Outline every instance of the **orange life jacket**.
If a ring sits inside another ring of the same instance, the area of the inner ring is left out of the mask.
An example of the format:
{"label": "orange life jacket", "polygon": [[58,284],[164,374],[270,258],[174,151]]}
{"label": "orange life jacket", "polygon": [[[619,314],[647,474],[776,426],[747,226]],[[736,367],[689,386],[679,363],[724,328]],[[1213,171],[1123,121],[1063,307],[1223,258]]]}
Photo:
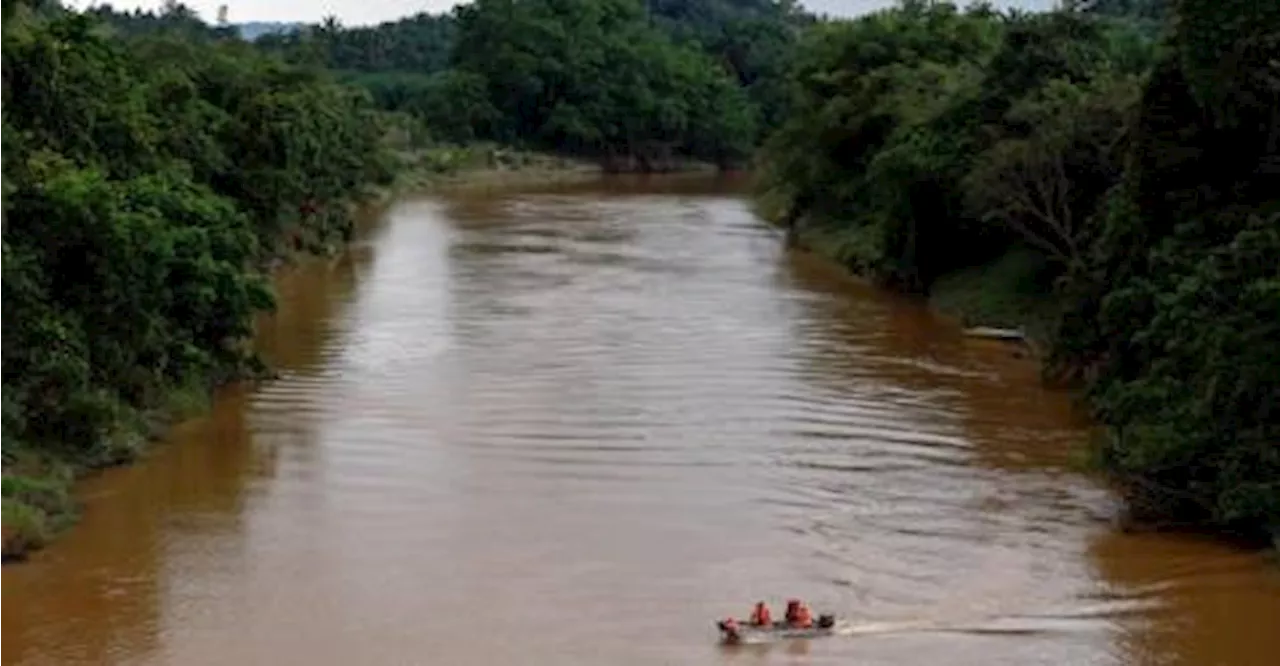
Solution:
{"label": "orange life jacket", "polygon": [[799,627],[806,628],[811,627],[813,623],[811,611],[806,605],[801,605],[796,613],[795,621],[795,625]]}
{"label": "orange life jacket", "polygon": [[766,605],[758,605],[753,611],[750,618],[750,622],[754,625],[759,626],[766,626],[772,624],[770,611]]}

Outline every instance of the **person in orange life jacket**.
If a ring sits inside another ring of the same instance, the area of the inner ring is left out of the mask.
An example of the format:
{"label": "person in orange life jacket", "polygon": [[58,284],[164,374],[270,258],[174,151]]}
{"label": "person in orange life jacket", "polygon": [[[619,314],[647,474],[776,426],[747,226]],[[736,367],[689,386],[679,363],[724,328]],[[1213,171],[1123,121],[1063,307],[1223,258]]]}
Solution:
{"label": "person in orange life jacket", "polygon": [[796,599],[792,599],[787,601],[784,617],[784,621],[789,625],[794,623],[801,602]]}
{"label": "person in orange life jacket", "polygon": [[765,602],[759,601],[755,606],[749,620],[750,624],[757,626],[772,626],[771,614]]}
{"label": "person in orange life jacket", "polygon": [[797,611],[796,616],[794,621],[794,625],[801,628],[809,628],[813,626],[813,620],[810,608],[805,604],[801,603]]}
{"label": "person in orange life jacket", "polygon": [[794,627],[808,628],[812,626],[813,621],[811,612],[807,605],[797,599],[792,599],[787,602],[787,606],[785,620],[788,625]]}

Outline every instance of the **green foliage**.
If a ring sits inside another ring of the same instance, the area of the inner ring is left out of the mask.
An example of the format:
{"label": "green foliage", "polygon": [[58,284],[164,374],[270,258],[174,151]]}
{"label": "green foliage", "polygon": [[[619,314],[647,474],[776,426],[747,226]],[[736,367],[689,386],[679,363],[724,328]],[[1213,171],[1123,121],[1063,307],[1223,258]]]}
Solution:
{"label": "green foliage", "polygon": [[344,28],[332,19],[292,34],[262,36],[255,45],[293,61],[343,70],[345,81],[367,88],[380,108],[412,116],[421,126],[409,134],[426,145],[490,141],[600,159],[613,168],[660,171],[692,158],[730,166],[743,161],[762,138],[763,131],[781,122],[788,99],[786,66],[801,26],[810,19],[792,3],[775,0],[704,0],[673,2],[630,0],[482,0],[437,17],[424,14],[367,28]]}
{"label": "green foliage", "polygon": [[[328,75],[285,65],[234,39],[208,38],[172,9],[162,16],[136,14],[123,21],[106,10],[94,13],[135,29],[106,31],[98,17],[62,11],[16,13],[4,26],[4,220],[2,286],[7,318],[3,333],[3,424],[6,464],[15,450],[83,465],[110,464],[137,451],[147,410],[189,411],[208,388],[255,365],[243,346],[254,314],[273,305],[260,268],[288,242],[332,243],[351,227],[346,207],[392,177],[393,164],[383,145],[384,125],[363,92],[333,82]],[[13,476],[5,469],[6,516],[29,528],[32,544],[43,537],[49,516],[66,510],[35,480]]]}
{"label": "green foliage", "polygon": [[790,224],[832,226],[858,239],[855,269],[908,290],[927,291],[939,275],[996,259],[1015,241],[1035,246],[1066,266],[1077,259],[1081,234],[1101,195],[1118,180],[1124,120],[1136,97],[1138,72],[1151,46],[1124,24],[1073,13],[997,15],[983,6],[963,13],[947,2],[905,2],[899,7],[850,22],[828,24],[810,33],[797,57],[795,115],[764,147],[761,187],[765,195],[778,202]]}
{"label": "green foliage", "polygon": [[[1266,216],[1251,214],[1235,220],[1223,215],[1212,221],[1216,227],[1238,230],[1216,246],[1189,253],[1184,232],[1165,239],[1148,253],[1150,273],[1112,288],[1102,309],[1103,326],[1115,321],[1127,337],[1122,352],[1130,356],[1128,376],[1110,372],[1095,386],[1099,415],[1116,430],[1103,452],[1111,465],[1135,481],[1134,495],[1147,510],[1211,522],[1240,532],[1280,526],[1280,414],[1280,276],[1280,212]],[[1130,327],[1126,310],[1151,311],[1151,320]]]}
{"label": "green foliage", "polygon": [[431,140],[466,143],[492,134],[502,119],[489,100],[486,80],[482,77],[468,72],[450,69],[428,75],[398,72],[370,73],[357,73],[348,75],[346,80],[369,90],[374,100],[381,108],[404,113],[419,120]]}
{"label": "green foliage", "polygon": [[979,325],[1013,329],[1021,328],[1032,341],[1044,340],[1051,332],[1057,317],[1057,302],[1052,298],[1054,269],[1041,252],[1016,246],[990,264],[963,269],[941,276],[932,286],[929,303],[939,311],[959,317],[965,325]]}
{"label": "green foliage", "polygon": [[[41,547],[58,531],[66,526],[75,515],[76,508],[69,494],[71,475],[64,466],[49,465],[27,454],[15,454],[13,446],[5,446],[5,475],[0,482],[0,503],[3,515],[0,519],[3,525],[3,559],[20,558],[29,550]],[[21,473],[13,473],[16,467]]]}
{"label": "green foliage", "polygon": [[1271,3],[1212,3],[1189,0],[1177,4],[1178,19],[1171,48],[1148,78],[1134,127],[1124,183],[1109,196],[1107,212],[1086,269],[1072,281],[1069,317],[1065,318],[1056,363],[1089,369],[1099,416],[1115,433],[1102,452],[1105,461],[1129,480],[1133,503],[1147,515],[1203,522],[1245,534],[1280,531],[1280,411],[1280,328],[1280,179],[1276,178],[1279,92],[1274,54],[1280,39],[1280,11]]}
{"label": "green foliage", "polygon": [[569,153],[638,161],[642,170],[654,169],[680,154],[726,164],[744,158],[754,135],[755,110],[748,107],[745,95],[722,68],[696,49],[675,44],[646,22],[640,3],[630,0],[575,0],[516,2],[509,0],[482,0],[456,8],[459,35],[453,58],[457,69],[486,81],[488,97],[502,121],[493,125],[491,138],[505,142],[522,142]]}
{"label": "green foliage", "polygon": [[1091,219],[1105,193],[1118,181],[1121,173],[1127,115],[1138,99],[1139,83],[1135,76],[1104,73],[1078,86],[1057,78],[1017,102],[1004,117],[1008,124],[1030,128],[1024,137],[1011,137],[997,142],[978,156],[962,183],[970,214],[1018,233],[1023,240],[1066,268],[1083,263],[1092,231]]}
{"label": "green foliage", "polygon": [[[1205,524],[1242,534],[1280,534],[1280,183],[1278,178],[1280,5],[1247,1],[1083,2],[1072,11],[999,15],[982,8],[962,13],[947,3],[914,0],[858,20],[820,25],[808,34],[795,58],[794,114],[767,143],[761,157],[760,195],[805,243],[817,244],[858,270],[894,285],[931,292],[935,303],[997,325],[1023,324],[1051,343],[1050,369],[1084,375],[1098,416],[1112,433],[1096,456],[1124,480],[1135,511],[1158,520]],[[1165,27],[1151,27],[1170,7],[1175,20]]]}
{"label": "green foliage", "polygon": [[24,476],[5,476],[0,484],[0,494],[3,498],[21,503],[49,514],[64,513],[70,510],[71,501],[61,478],[54,477],[44,478],[36,478]]}
{"label": "green foliage", "polygon": [[0,520],[3,524],[4,535],[3,540],[3,556],[5,560],[22,557],[28,551],[40,548],[47,542],[51,534],[46,515],[36,507],[5,497],[0,499]]}
{"label": "green foliage", "polygon": [[[953,266],[965,248],[951,239],[967,225],[954,214],[961,206],[956,183],[964,173],[970,144],[980,139],[974,118],[982,94],[983,66],[995,56],[1004,27],[985,12],[961,13],[949,4],[910,3],[898,9],[877,13],[859,20],[821,25],[808,34],[795,58],[793,116],[767,142],[762,152],[761,188],[780,203],[784,216],[794,223],[836,229],[858,238],[855,269],[910,289],[924,289],[941,266]],[[937,228],[942,235],[931,234],[925,227]]]}
{"label": "green foliage", "polygon": [[237,34],[234,28],[223,26],[211,26],[200,19],[193,9],[181,3],[166,1],[158,12],[136,9],[131,12],[122,12],[115,9],[108,3],[87,8],[83,14],[99,19],[109,27],[111,32],[130,37],[161,34],[176,35],[188,40],[199,41],[234,38]]}
{"label": "green foliage", "polygon": [[410,17],[367,27],[344,28],[333,18],[295,32],[263,35],[254,42],[260,48],[331,69],[367,72],[410,72],[420,74],[430,74],[447,69],[456,31],[452,16],[419,13]]}
{"label": "green foliage", "polygon": [[759,110],[761,136],[781,125],[787,116],[789,98],[787,70],[801,30],[813,22],[813,17],[803,12],[796,3],[773,0],[646,0],[646,8],[654,25],[680,43],[693,45],[711,55],[734,75],[750,100]]}

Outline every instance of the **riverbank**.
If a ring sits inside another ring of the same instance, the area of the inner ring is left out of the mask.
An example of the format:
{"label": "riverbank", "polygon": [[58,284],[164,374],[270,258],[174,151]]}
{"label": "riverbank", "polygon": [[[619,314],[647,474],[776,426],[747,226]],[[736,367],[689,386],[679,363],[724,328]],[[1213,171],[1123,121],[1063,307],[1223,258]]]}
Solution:
{"label": "riverbank", "polygon": [[[3,563],[18,561],[44,546],[78,521],[80,507],[74,497],[75,482],[103,469],[136,462],[166,436],[171,427],[207,411],[212,394],[218,387],[239,381],[256,381],[273,376],[269,368],[255,364],[236,375],[217,377],[205,383],[174,389],[156,401],[156,406],[123,420],[124,425],[90,456],[72,451],[53,451],[6,447],[0,499],[3,515]],[[577,159],[487,145],[445,147],[402,153],[402,166],[391,186],[371,190],[344,213],[354,218],[375,216],[398,197],[411,193],[460,188],[507,188],[580,181],[597,177],[604,172],[599,165]],[[328,260],[346,250],[346,246],[332,242],[285,244],[260,270],[273,280],[304,262]]]}
{"label": "riverbank", "polygon": [[205,412],[208,408],[213,391],[219,386],[229,382],[250,379],[266,369],[247,369],[244,375],[170,390],[150,409],[122,416],[120,426],[89,455],[71,450],[55,451],[17,447],[15,451],[6,446],[0,503],[3,512],[2,561],[8,563],[25,558],[30,552],[42,548],[77,521],[80,509],[73,492],[75,483],[86,476],[100,470],[137,461],[176,424]]}
{"label": "riverbank", "polygon": [[[759,190],[801,239],[817,230],[828,237],[812,245],[886,287],[927,296],[932,304],[973,324],[1023,328],[1049,352],[1040,354],[1053,383],[1080,385],[1095,421],[1106,432],[1090,446],[1137,521],[1161,529],[1198,531],[1271,543],[1280,533],[1280,458],[1274,455],[1280,412],[1271,407],[1280,391],[1280,313],[1274,287],[1280,247],[1276,197],[1258,166],[1276,159],[1264,100],[1275,97],[1254,65],[1267,59],[1239,54],[1263,46],[1280,21],[1277,4],[1178,2],[1161,30],[1135,16],[1062,11],[997,20],[988,12],[959,12],[945,4],[896,9],[835,26],[798,59],[789,118],[758,153]],[[1227,70],[1214,67],[1225,58],[1242,65]],[[1224,30],[1221,15],[1239,18]]]}
{"label": "riverbank", "polygon": [[967,328],[988,327],[1022,332],[1022,341],[1035,355],[1040,356],[1049,344],[1051,331],[1061,306],[1046,279],[1045,265],[1041,257],[1032,252],[1017,248],[991,262],[947,273],[937,279],[928,293],[928,303],[933,309],[959,320]]}
{"label": "riverbank", "polygon": [[390,198],[407,193],[430,191],[441,189],[513,187],[561,183],[597,177],[605,172],[602,166],[591,161],[482,143],[462,146],[442,146],[399,152],[403,167],[392,190],[385,194]]}
{"label": "riverbank", "polygon": [[[780,239],[745,210],[741,180],[717,177],[608,177],[577,185],[408,197],[362,228],[351,252],[282,273],[276,313],[263,317],[257,344],[282,377],[257,389],[221,389],[208,415],[180,425],[141,463],[95,475],[76,489],[87,503],[82,521],[27,565],[6,566],[8,664],[198,661],[220,645],[223,660],[256,663],[316,655],[321,661],[451,654],[461,661],[583,665],[564,649],[588,631],[612,665],[698,662],[716,639],[698,620],[737,608],[748,580],[803,596],[865,628],[866,636],[812,645],[842,662],[964,652],[975,665],[1021,664],[1030,653],[1063,661],[1152,659],[1140,632],[1159,640],[1159,659],[1193,661],[1229,646],[1244,661],[1275,652],[1278,637],[1264,626],[1280,601],[1275,579],[1255,560],[1202,539],[1125,534],[1106,527],[1114,502],[1095,482],[1065,472],[1068,446],[1086,440],[1089,431],[1062,393],[1042,390],[1030,365],[996,344],[956,345],[956,330],[907,300],[857,286],[816,256],[775,257]],[[530,625],[520,599],[532,595],[591,616],[565,632]],[[441,598],[463,603],[456,625],[415,627]],[[464,619],[496,609],[496,626],[516,632],[501,646]],[[674,614],[638,628],[659,586]],[[885,619],[931,617],[959,631],[917,631],[920,622],[882,628]],[[984,573],[957,589],[956,568]],[[637,639],[638,632],[669,636],[658,645]],[[744,464],[715,464],[729,450]]]}
{"label": "riverbank", "polygon": [[382,194],[384,198],[393,198],[405,193],[426,192],[444,189],[483,189],[534,186],[575,182],[593,179],[608,174],[691,174],[715,172],[721,170],[716,165],[694,159],[670,159],[650,170],[638,160],[594,159],[527,150],[490,143],[477,143],[466,145],[445,145],[423,148],[398,150],[402,168],[396,183]]}
{"label": "riverbank", "polygon": [[[1021,354],[1023,350],[1046,371],[1053,330],[1065,304],[1053,290],[1052,279],[1055,274],[1035,252],[1016,247],[990,262],[945,273],[937,278],[923,297],[930,309],[954,319],[966,329],[1007,332],[1011,335],[983,335],[1005,340]],[[1108,460],[1106,447],[1095,444],[1072,455],[1080,470],[1106,476],[1126,500],[1125,512],[1118,517],[1120,529],[1127,532],[1152,532],[1167,531],[1206,535],[1235,546],[1264,550],[1269,558],[1280,564],[1280,532],[1260,536],[1253,532],[1218,529],[1205,521],[1183,520],[1142,504],[1144,497],[1131,491],[1124,474]],[[804,220],[787,230],[790,246],[840,266],[854,276],[880,287],[901,292],[890,285],[880,284],[870,272],[858,270],[857,233],[834,231],[823,220]],[[788,220],[764,198],[756,198],[755,212],[768,221],[785,229]],[[1078,392],[1076,398],[1086,403],[1089,409],[1098,409],[1097,399],[1089,393],[1083,380],[1069,382]],[[1110,431],[1104,437],[1116,437]]]}
{"label": "riverbank", "polygon": [[[924,297],[932,309],[956,320],[966,328],[989,328],[1020,332],[1022,343],[1038,356],[1047,347],[1051,328],[1061,306],[1052,292],[1052,275],[1040,254],[1016,246],[993,261],[945,273],[936,279]],[[796,220],[792,228],[787,229],[787,212],[766,196],[757,196],[753,208],[758,216],[786,230],[790,246],[838,264],[859,278],[872,281],[874,276],[859,267],[871,260],[854,228],[841,228],[810,219]]]}

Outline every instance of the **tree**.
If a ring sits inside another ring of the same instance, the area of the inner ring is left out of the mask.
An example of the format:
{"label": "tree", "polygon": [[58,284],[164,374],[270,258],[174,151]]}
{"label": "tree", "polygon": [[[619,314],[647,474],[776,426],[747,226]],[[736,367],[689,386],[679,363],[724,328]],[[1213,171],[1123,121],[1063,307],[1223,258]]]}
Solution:
{"label": "tree", "polygon": [[1008,124],[1033,128],[1025,138],[1018,137],[1000,141],[979,156],[963,184],[971,213],[1016,231],[1020,238],[1069,270],[1084,263],[1096,212],[1104,194],[1120,181],[1129,115],[1140,93],[1136,78],[1129,76],[1102,76],[1079,86],[1063,80],[1054,80],[1034,94],[1018,102],[1007,115]]}
{"label": "tree", "polygon": [[646,23],[641,6],[631,0],[572,0],[517,2],[510,0],[484,0],[455,9],[459,33],[453,61],[458,70],[487,83],[488,99],[504,123],[493,126],[491,138],[503,141],[522,141],[555,150],[604,158],[610,164],[628,163],[643,170],[660,169],[673,156],[681,154],[726,163],[744,156],[746,145],[741,137],[754,134],[754,114],[725,72],[698,50],[674,44]]}
{"label": "tree", "polygon": [[[202,391],[258,365],[243,345],[254,315],[273,304],[260,267],[300,238],[319,246],[334,242],[351,226],[347,207],[392,176],[380,118],[362,92],[336,83],[326,74],[286,65],[237,40],[213,36],[180,5],[170,5],[165,14],[111,15],[110,10],[19,14],[4,25],[4,256],[2,285],[7,317],[3,343],[4,448],[7,463],[33,456],[89,465],[117,462],[135,451],[144,412],[161,408],[172,391]],[[10,494],[12,466],[6,465],[5,502],[26,500]],[[101,18],[138,29],[105,31]]]}

